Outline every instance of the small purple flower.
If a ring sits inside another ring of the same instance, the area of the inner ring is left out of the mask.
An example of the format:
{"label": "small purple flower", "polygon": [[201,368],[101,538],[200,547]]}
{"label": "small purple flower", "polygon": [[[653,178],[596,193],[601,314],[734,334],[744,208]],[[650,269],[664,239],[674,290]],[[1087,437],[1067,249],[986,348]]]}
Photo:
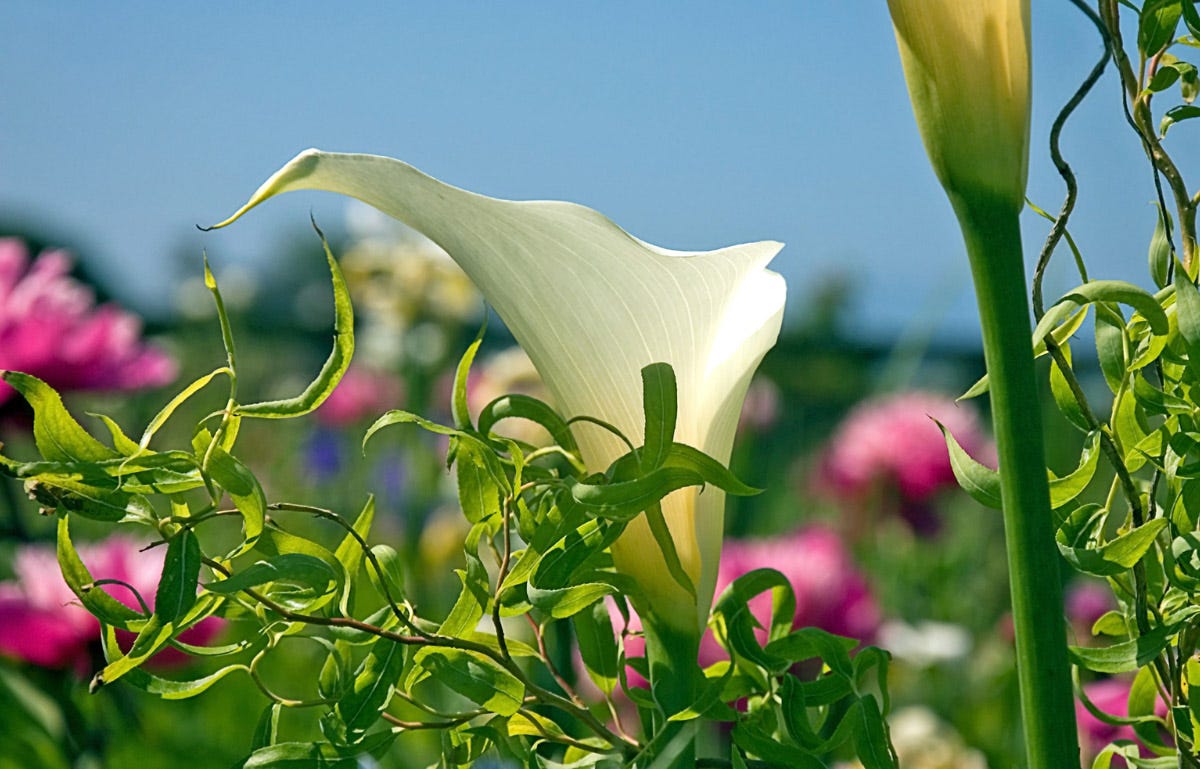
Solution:
{"label": "small purple flower", "polygon": [[[136,316],[114,305],[96,306],[93,292],[70,276],[71,260],[64,251],[45,251],[30,263],[27,249],[20,240],[0,238],[0,369],[19,371],[39,377],[58,390],[132,390],[165,385],[177,375],[176,362],[164,352],[144,344],[141,339],[141,322]],[[0,404],[13,397],[15,390],[0,382]]]}
{"label": "small purple flower", "polygon": [[[42,667],[86,671],[90,665],[92,648],[100,639],[100,622],[82,607],[62,576],[54,547],[46,545],[25,545],[17,549],[13,565],[15,580],[0,583],[0,655],[16,658]],[[163,565],[164,548],[141,553],[139,543],[126,537],[114,536],[102,542],[79,546],[79,553],[95,580],[112,579],[126,583],[135,589],[152,608]],[[212,639],[224,625],[224,620],[211,616],[184,633],[181,638],[189,643],[202,644]],[[141,611],[140,605],[129,589],[121,585],[109,584],[100,588],[131,608]],[[188,658],[181,652],[169,648],[155,656],[153,661],[160,666],[178,665]]]}

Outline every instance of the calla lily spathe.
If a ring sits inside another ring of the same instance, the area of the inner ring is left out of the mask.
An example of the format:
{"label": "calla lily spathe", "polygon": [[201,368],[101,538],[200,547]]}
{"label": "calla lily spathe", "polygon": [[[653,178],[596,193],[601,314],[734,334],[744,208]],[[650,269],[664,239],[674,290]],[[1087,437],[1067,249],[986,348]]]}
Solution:
{"label": "calla lily spathe", "polygon": [[997,197],[1018,212],[1023,206],[1027,172],[1030,125],[1030,0],[888,0],[907,84],[920,132],[935,172],[951,197]]}
{"label": "calla lily spathe", "polygon": [[[597,212],[575,204],[553,201],[508,201],[481,196],[445,184],[400,161],[379,156],[304,151],[277,172],[222,227],[278,193],[306,189],[327,190],[355,197],[408,224],[444,248],[473,280],[531,358],[565,416],[588,415],[608,421],[636,441],[643,429],[640,369],[651,362],[667,362],[675,369],[680,404],[675,438],[727,463],[746,389],[759,361],[778,338],[786,291],[783,277],[764,268],[782,245],[765,241],[699,253],[668,251],[640,241]],[[633,577],[644,591],[648,610],[675,627],[695,632],[706,619],[715,584],[723,527],[724,493],[711,488],[678,490],[663,501],[663,510],[681,561],[698,590],[694,599],[671,578],[663,557],[643,518],[636,519],[613,547],[617,569]],[[618,439],[591,424],[574,427],[587,466],[601,471],[627,450]]]}

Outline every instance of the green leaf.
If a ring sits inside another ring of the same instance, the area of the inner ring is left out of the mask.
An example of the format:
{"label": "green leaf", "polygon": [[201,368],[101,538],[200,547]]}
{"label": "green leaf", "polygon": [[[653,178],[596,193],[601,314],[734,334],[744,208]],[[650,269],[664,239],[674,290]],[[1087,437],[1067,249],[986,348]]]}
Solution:
{"label": "green leaf", "polygon": [[26,482],[26,489],[42,506],[60,513],[75,513],[83,517],[103,522],[140,521],[146,522],[154,520],[153,508],[145,497],[115,488],[117,484],[107,479],[101,481],[101,485],[76,480],[77,474],[67,476],[47,473],[43,473]]}
{"label": "green leaf", "polygon": [[617,684],[619,675],[618,664],[619,651],[608,607],[605,601],[599,600],[592,604],[589,609],[575,613],[572,619],[580,657],[591,680],[607,696],[611,696]]}
{"label": "green leaf", "polygon": [[1099,465],[1100,450],[1100,432],[1094,432],[1088,435],[1087,442],[1083,448],[1077,469],[1065,477],[1059,478],[1050,478],[1049,483],[1050,489],[1051,507],[1055,509],[1059,508],[1078,497],[1090,483]]}
{"label": "green leaf", "polygon": [[769,643],[766,648],[767,653],[787,660],[790,665],[812,659],[820,659],[833,675],[847,682],[852,682],[855,677],[849,652],[858,646],[858,640],[835,635],[815,627],[804,627],[795,630]]}
{"label": "green leaf", "polygon": [[889,741],[887,724],[874,697],[867,696],[858,699],[852,714],[846,717],[853,717],[855,750],[865,769],[898,769],[899,765],[898,759]]}
{"label": "green leaf", "polygon": [[333,747],[327,743],[283,742],[255,750],[240,765],[240,769],[358,769],[361,765],[355,756],[340,756]]}
{"label": "green leaf", "polygon": [[1123,385],[1127,371],[1127,364],[1129,353],[1124,319],[1115,305],[1104,303],[1096,303],[1095,332],[1097,353],[1101,370],[1109,389],[1115,394]]}
{"label": "green leaf", "polygon": [[196,604],[196,593],[201,563],[201,552],[198,540],[191,529],[183,529],[168,542],[161,578],[156,592],[155,605],[155,613],[164,622],[174,622],[188,612]]}
{"label": "green leaf", "polygon": [[611,581],[613,575],[605,575],[605,581],[586,581],[586,577],[576,577],[590,560],[604,552],[615,540],[622,528],[601,520],[589,520],[559,539],[539,560],[527,584],[527,595],[532,604],[556,618],[569,617],[584,609],[605,596],[618,591]]}
{"label": "green leaf", "polygon": [[0,377],[22,395],[34,411],[34,423],[33,430],[35,443],[43,458],[53,461],[94,462],[119,457],[117,453],[97,441],[70,415],[57,392],[43,381],[35,377],[15,371],[2,371]]}
{"label": "green leaf", "polygon": [[1000,477],[998,472],[976,461],[965,451],[946,427],[941,423],[934,420],[938,427],[942,431],[949,453],[951,467],[960,486],[974,499],[982,505],[996,509],[1001,509]]}
{"label": "green leaf", "polygon": [[1044,343],[1047,334],[1062,324],[1071,320],[1080,309],[1095,302],[1117,302],[1131,306],[1148,322],[1153,334],[1161,336],[1169,332],[1169,321],[1164,311],[1155,297],[1140,287],[1124,281],[1110,280],[1094,280],[1083,284],[1064,295],[1044,315],[1035,328],[1033,336],[1035,345]]}
{"label": "green leaf", "polygon": [[405,658],[403,645],[387,638],[378,638],[372,645],[369,653],[356,670],[353,684],[335,705],[335,711],[345,729],[345,736],[348,742],[356,743],[365,737],[367,730],[379,720],[381,712],[388,706],[403,670]]}
{"label": "green leaf", "polygon": [[1186,25],[1191,35],[1196,38],[1200,39],[1200,13],[1198,13],[1195,4],[1195,0],[1182,0],[1181,5],[1181,12]]}
{"label": "green leaf", "polygon": [[[489,474],[499,485],[502,492],[507,496],[511,490],[507,477],[491,446],[476,434],[441,425],[409,412],[401,410],[392,410],[379,417],[368,429],[362,444],[365,450],[366,443],[380,430],[396,424],[414,424],[432,433],[451,437],[458,440],[459,444],[470,444],[478,450],[474,456],[485,464]],[[456,444],[452,441],[452,447]]]}
{"label": "green leaf", "polygon": [[610,483],[575,483],[570,488],[569,498],[593,515],[620,521],[630,520],[674,491],[691,486],[703,485],[703,478],[693,470],[677,467],[663,466],[635,480]]}
{"label": "green leaf", "polygon": [[320,558],[303,553],[285,553],[266,560],[259,561],[246,568],[236,572],[226,579],[207,583],[204,588],[211,592],[226,595],[272,583],[280,582],[297,585],[317,596],[328,594],[337,584],[339,575],[330,565]]}
{"label": "green leaf", "polygon": [[458,495],[461,508],[468,522],[477,524],[493,516],[500,516],[504,497],[501,485],[503,475],[499,481],[493,474],[493,467],[496,463],[494,454],[490,450],[472,442],[460,442],[455,453],[455,463]]}
{"label": "green leaf", "polygon": [[264,748],[277,742],[279,715],[283,705],[279,702],[272,702],[264,711],[260,718],[251,741],[254,749]]}
{"label": "green leaf", "polygon": [[1176,123],[1200,117],[1200,107],[1192,105],[1180,105],[1167,110],[1160,122],[1159,131],[1160,136],[1165,136],[1170,127]]}
{"label": "green leaf", "polygon": [[[1070,387],[1066,376],[1056,361],[1050,368],[1049,378],[1052,395],[1056,405],[1067,421],[1083,432],[1089,432],[1091,427],[1083,410]],[[1071,360],[1071,350],[1069,344],[1062,344],[1059,349],[1069,366]]]}
{"label": "green leaf", "polygon": [[93,577],[81,559],[71,539],[69,527],[69,516],[63,515],[58,518],[56,551],[63,579],[87,610],[103,622],[124,629],[128,629],[129,622],[147,619],[143,615],[126,606],[103,590],[93,587]]}
{"label": "green leaf", "polygon": [[[1135,376],[1133,384],[1133,393],[1137,402],[1147,413],[1156,415],[1179,414],[1188,414],[1192,412],[1193,407],[1188,401],[1170,393],[1165,392],[1150,384],[1141,374]],[[1199,363],[1200,358],[1196,358]]]}
{"label": "green leaf", "polygon": [[[131,669],[121,677],[122,681],[140,690],[169,701],[187,699],[203,694],[214,685],[234,673],[251,673],[250,668],[242,664],[233,664],[196,679],[182,680],[165,679],[139,668]],[[105,644],[110,648],[109,653],[112,657],[119,652],[115,634],[107,633]]]}
{"label": "green leaf", "polygon": [[795,594],[789,581],[776,570],[763,568],[754,570],[734,580],[717,599],[711,616],[719,639],[729,648],[735,662],[741,665],[747,662],[775,673],[785,671],[791,663],[787,658],[776,653],[765,650],[756,637],[754,630],[760,626],[749,607],[749,600],[770,589],[772,593],[772,615],[768,638],[774,640],[787,634],[791,629],[795,614]]}
{"label": "green leaf", "polygon": [[1164,564],[1166,576],[1171,585],[1190,593],[1200,591],[1200,536],[1189,532],[1176,537],[1172,542],[1170,549],[1164,553]]}
{"label": "green leaf", "polygon": [[116,645],[105,644],[106,656],[110,661],[93,679],[91,687],[94,690],[100,686],[112,683],[139,666],[151,657],[166,647],[175,633],[174,624],[162,622],[158,616],[152,616],[135,638],[128,652],[122,656],[110,656]]}
{"label": "green leaf", "polygon": [[226,368],[221,368],[199,378],[187,386],[161,409],[149,423],[136,447],[138,453],[147,450],[152,439],[155,434],[177,409],[193,395],[203,388],[219,375],[229,375],[230,371]]}
{"label": "green leaf", "polygon": [[1193,372],[1200,372],[1200,291],[1191,280],[1182,265],[1176,263],[1175,280],[1176,313],[1179,332],[1185,343],[1188,355],[1189,366]]}
{"label": "green leaf", "polygon": [[467,386],[470,368],[481,344],[486,330],[486,315],[485,320],[478,331],[475,338],[464,353],[460,360],[456,369],[452,399],[452,414],[455,426],[459,430],[467,431],[471,429],[472,423],[468,407]]}
{"label": "green leaf", "polygon": [[712,485],[731,495],[740,496],[751,496],[759,494],[762,490],[748,485],[737,478],[729,469],[712,457],[690,446],[676,442],[672,444],[663,461],[663,467],[685,469],[697,473],[705,484]]}
{"label": "green leaf", "polygon": [[1155,658],[1167,647],[1170,637],[1177,631],[1169,627],[1157,627],[1139,638],[1105,647],[1084,647],[1070,646],[1068,650],[1073,663],[1094,672],[1112,674],[1130,672],[1146,665]]}
{"label": "green leaf", "polygon": [[492,530],[488,523],[477,523],[469,531],[464,543],[464,552],[466,556],[466,570],[457,571],[463,586],[458,599],[439,629],[440,634],[455,637],[461,637],[474,630],[489,604],[491,597],[489,574],[478,555],[480,544]]}
{"label": "green leaf", "polygon": [[219,446],[214,446],[210,452],[207,469],[214,481],[226,491],[243,517],[243,531],[244,541],[237,553],[245,552],[254,546],[263,530],[266,513],[266,498],[261,486],[255,476],[241,461],[229,454]]}
{"label": "green leaf", "polygon": [[[1161,289],[1170,284],[1170,267],[1173,256],[1168,235],[1172,224],[1170,215],[1156,201],[1155,205],[1157,214],[1155,228],[1149,245],[1148,256],[1150,271],[1156,285]],[[1176,71],[1172,69],[1164,71]]]}
{"label": "green leaf", "polygon": [[380,568],[383,575],[378,574],[374,568],[368,570],[368,575],[376,589],[384,596],[396,601],[403,595],[404,587],[404,572],[403,559],[395,549],[385,544],[378,544],[369,548]]}
{"label": "green leaf", "polygon": [[128,437],[117,423],[110,417],[103,414],[89,413],[89,415],[101,420],[109,431],[112,438],[114,448],[120,454],[128,456],[138,453],[139,449],[138,444]]}
{"label": "green leaf", "polygon": [[1146,0],[1140,12],[1138,30],[1138,49],[1148,57],[1158,54],[1170,43],[1174,36],[1182,13],[1180,0]]}
{"label": "green leaf", "polygon": [[354,326],[354,316],[348,289],[339,265],[333,255],[323,234],[313,223],[319,236],[331,271],[335,308],[333,349],[316,377],[300,395],[292,398],[241,406],[237,407],[237,414],[244,416],[273,419],[294,417],[309,413],[319,407],[337,386],[350,364],[355,347]]}
{"label": "green leaf", "polygon": [[339,600],[339,609],[343,615],[349,615],[351,610],[353,587],[365,556],[364,551],[365,543],[373,523],[375,512],[375,496],[371,495],[351,527],[334,552],[335,559],[341,564],[345,578],[342,594]]}
{"label": "green leaf", "polygon": [[419,656],[419,663],[435,680],[491,712],[504,716],[512,716],[520,709],[525,695],[525,687],[514,675],[482,655],[473,652],[450,648],[426,647]]}
{"label": "green leaf", "polygon": [[643,407],[645,423],[644,434],[645,438],[640,458],[640,465],[643,472],[648,472],[661,466],[674,440],[678,406],[675,374],[670,365],[665,363],[653,363],[642,368],[641,372],[643,388]]}
{"label": "green leaf", "polygon": [[1174,67],[1170,65],[1163,65],[1158,69],[1146,87],[1146,90],[1152,93],[1158,93],[1164,91],[1175,83],[1180,78],[1180,72]]}
{"label": "green leaf", "polygon": [[681,562],[670,530],[665,518],[660,504],[654,504],[644,511],[646,521],[654,539],[662,554],[668,571],[675,582],[685,590],[692,597],[696,597],[696,589],[690,577]]}
{"label": "green leaf", "polygon": [[489,435],[495,425],[502,420],[512,418],[521,418],[534,422],[547,430],[555,444],[567,451],[577,454],[579,449],[567,423],[551,406],[536,398],[522,394],[507,394],[499,397],[486,405],[481,411],[478,422],[478,431],[485,436]]}
{"label": "green leaf", "polygon": [[1157,535],[1169,524],[1165,518],[1153,519],[1100,545],[1098,539],[1102,535],[1106,511],[1097,504],[1082,505],[1070,515],[1056,533],[1056,541],[1061,554],[1076,568],[1083,572],[1100,576],[1112,576],[1131,569],[1146,553],[1153,544]]}

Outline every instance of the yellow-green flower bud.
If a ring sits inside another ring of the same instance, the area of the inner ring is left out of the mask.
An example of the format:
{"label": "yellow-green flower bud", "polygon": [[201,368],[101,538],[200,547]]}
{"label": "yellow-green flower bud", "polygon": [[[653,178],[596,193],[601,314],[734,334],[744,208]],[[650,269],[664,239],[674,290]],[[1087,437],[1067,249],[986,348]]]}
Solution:
{"label": "yellow-green flower bud", "polygon": [[989,199],[991,205],[1006,204],[1018,212],[1023,205],[1028,163],[1030,70],[1029,0],[888,0],[905,75],[919,129],[935,172],[953,201]]}

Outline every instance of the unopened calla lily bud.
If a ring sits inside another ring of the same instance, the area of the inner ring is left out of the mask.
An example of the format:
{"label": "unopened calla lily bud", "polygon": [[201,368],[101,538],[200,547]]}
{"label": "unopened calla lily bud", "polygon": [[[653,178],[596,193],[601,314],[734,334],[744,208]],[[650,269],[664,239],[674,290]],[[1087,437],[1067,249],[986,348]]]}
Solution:
{"label": "unopened calla lily bud", "polygon": [[908,88],[921,135],[936,174],[954,202],[991,198],[990,205],[1007,204],[1018,212],[1023,205],[1027,173],[1030,112],[1030,0],[888,0]]}

